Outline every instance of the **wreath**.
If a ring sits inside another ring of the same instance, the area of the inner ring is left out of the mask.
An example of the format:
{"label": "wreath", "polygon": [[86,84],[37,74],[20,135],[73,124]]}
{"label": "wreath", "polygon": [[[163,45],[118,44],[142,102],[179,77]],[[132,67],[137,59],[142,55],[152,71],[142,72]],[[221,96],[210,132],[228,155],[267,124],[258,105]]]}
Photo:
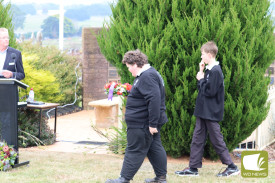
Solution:
{"label": "wreath", "polygon": [[11,168],[12,165],[14,165],[16,159],[18,154],[17,153],[13,147],[13,146],[8,145],[6,142],[0,142],[0,169],[1,171],[5,171]]}

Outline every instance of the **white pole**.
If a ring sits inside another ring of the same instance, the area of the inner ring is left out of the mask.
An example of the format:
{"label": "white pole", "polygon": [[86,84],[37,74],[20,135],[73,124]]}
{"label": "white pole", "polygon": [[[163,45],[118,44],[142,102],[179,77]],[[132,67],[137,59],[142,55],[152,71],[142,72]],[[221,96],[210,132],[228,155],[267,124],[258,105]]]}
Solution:
{"label": "white pole", "polygon": [[60,0],[59,15],[59,48],[62,52],[63,50],[63,46],[64,30],[64,7],[63,0]]}

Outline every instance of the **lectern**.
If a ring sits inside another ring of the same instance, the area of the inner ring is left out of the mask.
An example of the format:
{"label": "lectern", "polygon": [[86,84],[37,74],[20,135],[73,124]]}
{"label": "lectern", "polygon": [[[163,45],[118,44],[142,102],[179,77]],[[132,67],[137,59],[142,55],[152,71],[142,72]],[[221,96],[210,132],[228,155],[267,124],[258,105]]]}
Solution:
{"label": "lectern", "polygon": [[18,157],[15,162],[15,165],[12,167],[16,167],[27,164],[30,162],[28,161],[23,163],[19,163],[18,139],[18,125],[17,116],[18,108],[26,106],[28,104],[25,102],[19,102],[18,99],[19,99],[18,94],[18,87],[25,89],[29,86],[15,79],[0,79],[0,119],[1,139],[2,141],[6,141],[8,145],[13,145],[16,150],[18,153]]}

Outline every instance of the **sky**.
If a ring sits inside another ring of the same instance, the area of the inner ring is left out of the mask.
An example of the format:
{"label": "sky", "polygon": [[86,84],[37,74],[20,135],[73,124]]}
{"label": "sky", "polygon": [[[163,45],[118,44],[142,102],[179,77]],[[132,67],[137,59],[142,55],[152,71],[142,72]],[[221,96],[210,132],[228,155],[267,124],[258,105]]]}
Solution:
{"label": "sky", "polygon": [[[63,0],[64,3],[69,4],[107,4],[117,0],[76,0],[78,1],[74,0]],[[25,3],[23,4],[30,3],[37,3],[38,1],[36,0],[23,0],[25,1],[19,0],[4,0],[5,2],[9,2],[9,1],[13,3]],[[39,4],[44,3],[56,3],[56,4],[60,2],[60,0],[39,0],[39,3]],[[271,2],[275,2],[275,0],[270,0]]]}
{"label": "sky", "polygon": [[[63,0],[63,1],[65,5],[80,4],[107,4],[112,3],[118,0],[76,0],[78,1],[74,0]],[[23,0],[25,1],[19,0],[4,0],[4,2],[8,2],[10,1],[11,3],[18,4],[34,3],[38,3],[38,1],[36,0]],[[52,3],[59,4],[61,0],[39,0],[39,4],[44,3]],[[270,0],[270,2],[275,2],[275,0]]]}
{"label": "sky", "polygon": [[[64,4],[64,5],[81,4],[108,4],[113,2],[116,0],[76,0],[78,1],[74,0],[63,0]],[[13,4],[19,4],[36,3],[42,4],[45,3],[52,3],[59,4],[61,0],[38,0],[40,1],[34,0],[4,0],[4,2],[11,2]]]}

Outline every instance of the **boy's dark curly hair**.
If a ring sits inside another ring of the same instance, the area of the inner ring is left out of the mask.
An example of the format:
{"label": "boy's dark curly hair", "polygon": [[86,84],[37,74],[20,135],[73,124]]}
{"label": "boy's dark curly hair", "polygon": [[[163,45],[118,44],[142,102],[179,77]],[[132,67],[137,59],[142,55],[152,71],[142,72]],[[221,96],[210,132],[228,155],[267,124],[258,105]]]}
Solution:
{"label": "boy's dark curly hair", "polygon": [[138,49],[135,50],[126,52],[123,58],[122,63],[125,64],[127,63],[128,64],[132,65],[137,64],[138,67],[142,68],[144,64],[148,64],[148,60],[147,56]]}

